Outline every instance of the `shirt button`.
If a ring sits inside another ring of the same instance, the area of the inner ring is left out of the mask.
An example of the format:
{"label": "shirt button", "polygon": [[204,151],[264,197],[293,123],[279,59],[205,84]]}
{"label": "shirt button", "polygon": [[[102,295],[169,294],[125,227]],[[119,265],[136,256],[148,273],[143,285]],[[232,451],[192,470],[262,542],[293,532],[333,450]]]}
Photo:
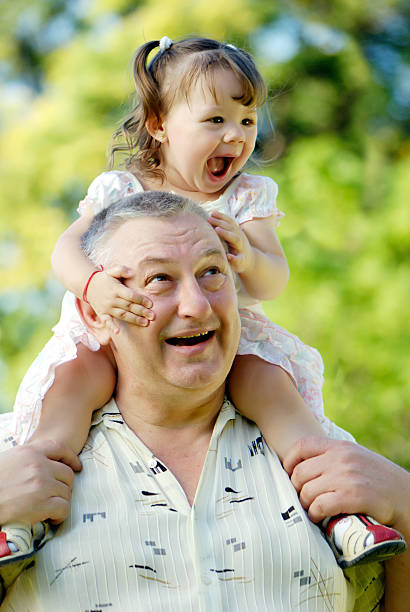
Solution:
{"label": "shirt button", "polygon": [[155,468],[157,465],[157,459],[153,458],[149,461],[149,467],[151,468]]}
{"label": "shirt button", "polygon": [[209,576],[205,575],[203,575],[202,578],[202,583],[206,585],[210,585],[211,584],[211,580]]}

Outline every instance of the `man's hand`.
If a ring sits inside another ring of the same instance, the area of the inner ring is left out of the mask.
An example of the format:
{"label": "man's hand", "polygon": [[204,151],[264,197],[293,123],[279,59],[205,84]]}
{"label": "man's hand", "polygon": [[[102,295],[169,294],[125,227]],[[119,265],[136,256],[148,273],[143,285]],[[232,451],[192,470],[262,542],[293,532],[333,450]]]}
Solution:
{"label": "man's hand", "polygon": [[29,442],[24,445],[14,447],[0,453],[0,525],[12,522],[22,521],[33,523],[49,518],[55,524],[61,523],[66,517],[68,512],[75,471],[81,471],[81,463],[75,453],[65,445],[51,440],[42,442]]}
{"label": "man's hand", "polygon": [[[410,545],[410,475],[407,471],[368,449],[350,442],[311,437],[299,440],[290,450],[285,458],[283,464],[299,494],[302,505],[307,510],[312,521],[317,522],[326,517],[341,513],[363,513],[371,516],[381,523],[389,525],[400,531]],[[410,546],[406,552],[385,562],[385,594],[381,610],[388,612],[407,612],[410,598]]]}
{"label": "man's hand", "polygon": [[371,515],[378,521],[404,531],[409,529],[408,509],[410,505],[410,474],[385,458],[355,443],[314,437],[308,437],[300,440],[291,448],[284,460],[283,464],[299,494],[302,505],[307,510],[312,521],[317,522],[329,516],[341,513],[362,513]]}

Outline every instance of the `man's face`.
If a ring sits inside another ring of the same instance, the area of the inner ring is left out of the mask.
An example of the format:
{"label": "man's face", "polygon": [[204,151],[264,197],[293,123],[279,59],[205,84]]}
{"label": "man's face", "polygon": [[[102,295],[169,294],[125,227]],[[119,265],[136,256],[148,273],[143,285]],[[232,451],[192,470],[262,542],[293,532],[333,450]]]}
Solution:
{"label": "man's face", "polygon": [[240,325],[234,281],[221,241],[207,221],[194,214],[182,214],[172,218],[137,218],[125,222],[110,239],[107,246],[114,255],[115,261],[132,269],[136,273],[127,282],[128,287],[152,299],[155,318],[146,328],[121,322],[119,334],[113,338],[119,381],[131,385],[142,393],[146,390],[164,398],[179,394],[182,389],[210,391],[218,389],[224,382],[236,352],[240,333]]}

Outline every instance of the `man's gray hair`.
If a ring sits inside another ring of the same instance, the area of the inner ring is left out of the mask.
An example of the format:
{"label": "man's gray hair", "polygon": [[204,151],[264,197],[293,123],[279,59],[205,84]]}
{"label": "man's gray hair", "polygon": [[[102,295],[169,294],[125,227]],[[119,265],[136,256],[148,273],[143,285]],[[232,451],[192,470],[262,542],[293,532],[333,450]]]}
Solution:
{"label": "man's gray hair", "polygon": [[195,214],[207,221],[209,215],[199,205],[184,197],[171,193],[156,191],[146,191],[127,196],[111,204],[96,215],[87,231],[82,235],[82,246],[83,250],[93,263],[107,265],[110,254],[107,250],[107,242],[110,236],[125,222],[131,219],[141,217],[172,217],[182,214]]}

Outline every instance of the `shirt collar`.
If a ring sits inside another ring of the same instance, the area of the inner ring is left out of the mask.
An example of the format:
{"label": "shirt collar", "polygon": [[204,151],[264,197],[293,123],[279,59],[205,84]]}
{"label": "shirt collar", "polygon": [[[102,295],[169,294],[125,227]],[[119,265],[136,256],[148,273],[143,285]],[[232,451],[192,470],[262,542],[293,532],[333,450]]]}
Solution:
{"label": "shirt collar", "polygon": [[[102,423],[104,423],[106,427],[112,427],[113,424],[125,424],[119,409],[113,397],[107,404],[93,414],[91,425],[92,428]],[[236,413],[235,409],[231,401],[225,396],[224,400],[217,418],[214,428],[211,441],[211,448],[213,441],[217,440],[225,427],[228,421],[235,419]]]}

